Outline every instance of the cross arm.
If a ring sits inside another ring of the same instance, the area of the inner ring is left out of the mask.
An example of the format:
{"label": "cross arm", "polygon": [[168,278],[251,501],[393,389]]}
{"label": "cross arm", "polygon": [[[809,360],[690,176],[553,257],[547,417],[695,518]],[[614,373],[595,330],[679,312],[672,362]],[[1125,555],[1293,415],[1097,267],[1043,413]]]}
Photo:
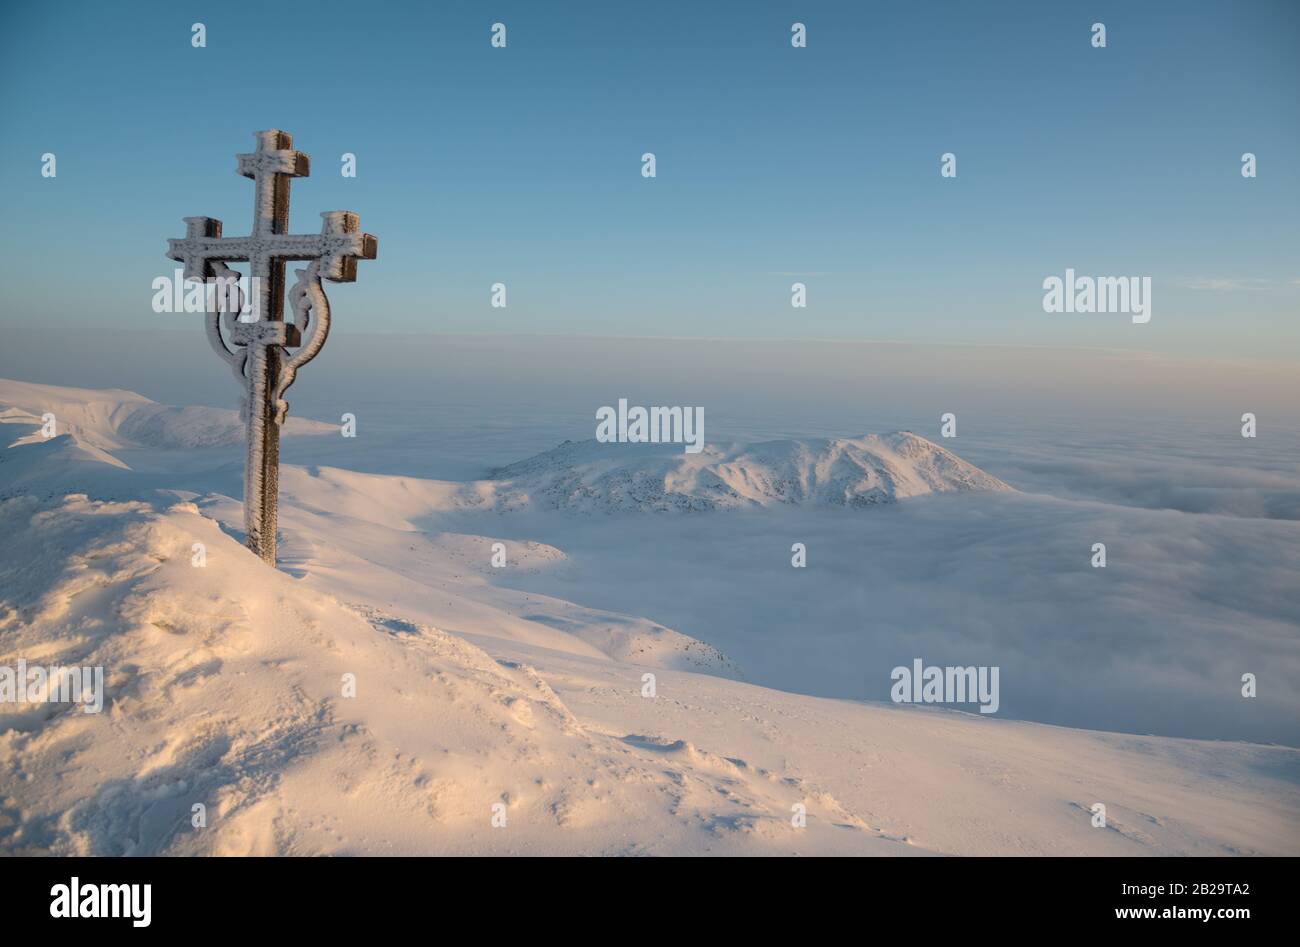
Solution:
{"label": "cross arm", "polygon": [[256,132],[257,149],[254,153],[237,154],[237,174],[256,180],[261,175],[283,174],[293,177],[304,177],[310,175],[310,160],[308,155],[292,149],[292,139],[290,135],[277,129]]}
{"label": "cross arm", "polygon": [[320,276],[335,282],[348,282],[356,280],[356,259],[376,259],[378,242],[374,236],[359,231],[359,219],[356,214],[341,211],[323,213],[324,222],[321,234],[272,234],[237,237],[221,237],[221,221],[209,218],[186,218],[187,236],[182,239],[169,239],[167,257],[185,264],[185,279],[207,279],[209,264],[214,261],[233,262],[256,260],[321,260]]}
{"label": "cross arm", "polygon": [[[184,263],[184,279],[205,281],[210,273],[210,261],[224,258],[203,252],[203,248],[222,244],[222,223],[219,219],[204,217],[185,217],[186,237],[182,239],[168,239],[167,258]],[[226,257],[223,259],[241,259],[241,257]]]}
{"label": "cross arm", "polygon": [[321,212],[322,222],[321,240],[328,244],[329,249],[320,255],[319,276],[334,282],[351,282],[356,280],[356,264],[358,259],[374,260],[377,255],[377,239],[373,235],[359,231],[359,215],[349,211]]}

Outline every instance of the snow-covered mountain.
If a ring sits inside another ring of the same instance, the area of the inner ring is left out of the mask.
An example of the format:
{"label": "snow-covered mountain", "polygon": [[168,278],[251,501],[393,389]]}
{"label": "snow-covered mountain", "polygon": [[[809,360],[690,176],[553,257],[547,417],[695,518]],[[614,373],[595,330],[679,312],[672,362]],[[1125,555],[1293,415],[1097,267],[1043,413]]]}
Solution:
{"label": "snow-covered mountain", "polygon": [[590,512],[674,511],[734,509],[787,504],[864,507],[926,494],[956,491],[1011,491],[1011,487],[923,437],[904,431],[846,439],[826,438],[708,446],[698,454],[685,454],[678,444],[606,444],[595,441],[566,442],[552,450],[492,472],[497,502],[508,507],[522,506]]}
{"label": "snow-covered mountain", "polygon": [[[127,448],[194,448],[238,444],[244,439],[243,426],[237,410],[198,406],[177,407],[160,404],[134,392],[119,389],[97,390],[47,385],[0,379],[0,424],[14,425],[15,436],[5,440],[6,445],[46,439],[41,431],[47,415],[53,415],[56,436],[70,436],[78,446],[104,451]],[[283,435],[296,436],[337,433],[339,427],[290,415]],[[232,383],[232,402],[236,393]]]}
{"label": "snow-covered mountain", "polygon": [[[372,557],[379,548],[396,549],[395,564],[417,552],[428,555],[415,577],[399,564],[385,570],[383,581],[416,599],[428,596],[430,584],[460,586],[445,604],[455,612],[467,608],[466,624],[498,636],[618,659],[646,667],[687,669],[738,679],[743,673],[718,649],[652,620],[608,610],[585,608],[562,600],[492,588],[485,580],[498,572],[486,564],[492,541],[484,536],[443,532],[426,536],[417,524],[443,511],[477,508],[491,502],[494,485],[368,474],[327,467],[284,466],[279,487],[288,507],[280,525],[283,533],[289,519],[298,520],[299,528],[282,537],[281,563],[293,562],[302,571],[327,571],[340,560],[350,564],[330,581],[339,593],[358,583],[351,602],[364,601],[366,584],[376,579],[365,558],[348,555],[354,545]],[[58,499],[70,494],[96,500],[157,502],[159,494],[172,499],[189,480],[166,473],[168,458],[181,458],[190,447],[237,447],[243,436],[237,413],[220,409],[164,406],[129,391],[75,389],[0,380],[0,422],[24,434],[0,449],[0,500],[13,496]],[[513,573],[563,565],[564,552],[533,542],[507,541]],[[145,447],[154,449],[148,475],[135,471],[113,453]],[[288,434],[338,433],[338,427],[301,419]],[[207,497],[225,512],[233,529],[241,522],[237,503]],[[57,434],[47,439],[40,430],[44,413],[54,414]],[[231,452],[211,459],[215,465],[230,468]],[[333,533],[341,521],[351,525],[341,536]],[[200,467],[196,482],[209,482]]]}

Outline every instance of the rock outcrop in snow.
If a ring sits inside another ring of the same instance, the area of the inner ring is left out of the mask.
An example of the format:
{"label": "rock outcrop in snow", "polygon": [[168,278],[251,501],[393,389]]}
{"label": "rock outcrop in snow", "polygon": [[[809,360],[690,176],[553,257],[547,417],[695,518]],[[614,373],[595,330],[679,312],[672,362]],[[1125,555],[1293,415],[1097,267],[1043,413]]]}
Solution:
{"label": "rock outcrop in snow", "polygon": [[589,512],[675,511],[733,509],[788,504],[864,507],[926,494],[956,491],[1011,491],[1011,487],[932,442],[909,431],[846,439],[834,438],[771,441],[751,444],[711,445],[698,454],[685,454],[679,445],[603,444],[596,441],[565,442],[553,450],[491,472],[497,503],[508,508],[521,506]]}

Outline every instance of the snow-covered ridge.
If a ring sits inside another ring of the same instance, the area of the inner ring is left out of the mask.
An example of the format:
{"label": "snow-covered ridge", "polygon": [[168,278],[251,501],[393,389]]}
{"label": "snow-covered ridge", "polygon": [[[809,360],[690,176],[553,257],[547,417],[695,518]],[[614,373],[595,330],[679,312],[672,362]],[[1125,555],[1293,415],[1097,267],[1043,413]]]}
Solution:
{"label": "snow-covered ridge", "polygon": [[492,471],[498,501],[508,506],[533,505],[541,508],[599,512],[735,509],[787,504],[863,507],[933,493],[960,491],[1009,491],[1013,488],[926,439],[908,431],[848,438],[822,438],[708,446],[699,454],[685,454],[678,445],[605,444],[592,440],[565,443],[532,458]]}
{"label": "snow-covered ridge", "polygon": [[[47,385],[0,379],[0,424],[13,424],[16,437],[5,438],[5,446],[44,439],[41,429],[46,414],[54,415],[57,435],[70,435],[78,446],[101,451],[130,448],[195,448],[236,444],[244,439],[244,429],[237,410],[197,406],[176,407],[160,404],[134,392],[119,389],[97,390]],[[337,433],[337,426],[290,416],[284,432],[285,436]]]}

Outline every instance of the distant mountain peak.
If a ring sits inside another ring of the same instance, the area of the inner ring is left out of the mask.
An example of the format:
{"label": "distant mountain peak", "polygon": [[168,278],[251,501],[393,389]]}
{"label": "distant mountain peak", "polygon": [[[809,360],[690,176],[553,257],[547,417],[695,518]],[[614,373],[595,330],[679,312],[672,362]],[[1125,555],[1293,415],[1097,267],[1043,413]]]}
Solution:
{"label": "distant mountain peak", "polygon": [[549,451],[493,471],[498,503],[511,507],[526,505],[583,512],[674,511],[737,509],[787,504],[862,507],[933,493],[961,491],[1011,491],[1011,487],[940,446],[912,432],[900,431],[849,438],[790,439],[738,444],[708,444],[699,454],[685,454],[677,444],[605,444],[594,440],[564,442]]}

